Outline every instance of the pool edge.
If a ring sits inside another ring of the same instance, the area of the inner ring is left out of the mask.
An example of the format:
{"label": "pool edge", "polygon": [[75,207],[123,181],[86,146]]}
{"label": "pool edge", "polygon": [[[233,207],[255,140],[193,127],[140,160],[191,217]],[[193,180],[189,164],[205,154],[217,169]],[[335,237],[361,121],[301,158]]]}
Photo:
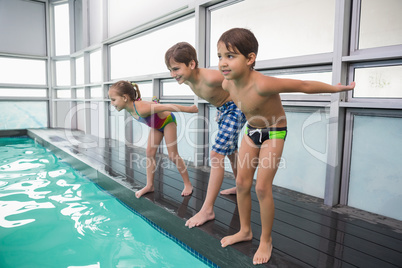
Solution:
{"label": "pool edge", "polygon": [[159,206],[146,198],[142,198],[138,199],[134,197],[134,191],[128,188],[117,179],[107,174],[99,168],[93,167],[83,159],[66,149],[60,148],[57,144],[46,138],[46,135],[41,136],[41,131],[47,131],[42,129],[38,130],[28,129],[26,134],[43,146],[51,150],[56,156],[61,158],[95,183],[117,198],[128,207],[138,212],[151,222],[172,236],[189,248],[189,251],[195,251],[196,253],[192,252],[195,256],[198,252],[201,258],[205,257],[204,262],[208,265],[223,267],[233,267],[233,263],[241,266],[239,267],[255,267],[252,263],[252,259],[231,247],[222,248],[219,240],[209,235],[197,228],[190,229],[184,225],[184,220],[180,218],[170,211]]}

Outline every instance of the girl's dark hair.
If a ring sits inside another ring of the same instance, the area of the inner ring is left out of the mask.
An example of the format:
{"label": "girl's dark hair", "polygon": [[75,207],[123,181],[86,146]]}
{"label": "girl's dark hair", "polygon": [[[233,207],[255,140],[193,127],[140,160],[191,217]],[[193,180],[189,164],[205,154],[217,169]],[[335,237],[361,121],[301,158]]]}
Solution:
{"label": "girl's dark hair", "polygon": [[141,96],[138,85],[137,84],[126,81],[119,81],[115,83],[109,88],[112,88],[116,90],[120,96],[124,96],[122,95],[127,94],[132,101],[136,100],[139,98],[141,98]]}
{"label": "girl's dark hair", "polygon": [[[258,42],[255,36],[250,30],[242,28],[232,28],[222,34],[218,42],[223,42],[228,50],[232,49],[233,50],[237,50],[243,55],[247,58],[250,53],[255,53],[257,56],[258,50]],[[251,67],[251,68],[255,67],[255,61]]]}
{"label": "girl's dark hair", "polygon": [[170,59],[172,59],[177,62],[186,64],[186,66],[189,66],[189,63],[193,60],[194,60],[196,65],[195,68],[199,67],[198,66],[198,63],[196,51],[194,47],[190,44],[186,42],[180,42],[169,48],[165,54],[165,63],[168,68],[170,67]]}

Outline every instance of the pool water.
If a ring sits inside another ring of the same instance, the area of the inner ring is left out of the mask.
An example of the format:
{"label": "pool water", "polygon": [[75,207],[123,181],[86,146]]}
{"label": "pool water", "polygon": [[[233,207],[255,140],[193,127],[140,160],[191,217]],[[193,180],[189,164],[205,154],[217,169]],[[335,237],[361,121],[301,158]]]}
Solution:
{"label": "pool water", "polygon": [[89,180],[83,177],[69,165],[60,161],[56,156],[29,138],[20,137],[16,138],[0,138],[0,267],[5,268],[27,267],[31,268],[60,267],[167,267],[207,267],[207,265],[169,238],[156,230],[140,216],[122,204],[117,199],[106,193]]}

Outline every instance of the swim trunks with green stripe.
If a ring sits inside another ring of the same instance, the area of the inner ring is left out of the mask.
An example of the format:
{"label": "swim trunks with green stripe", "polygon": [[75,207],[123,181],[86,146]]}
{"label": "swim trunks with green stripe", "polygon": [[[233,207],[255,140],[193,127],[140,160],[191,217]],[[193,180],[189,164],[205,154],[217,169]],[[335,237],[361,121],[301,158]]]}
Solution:
{"label": "swim trunks with green stripe", "polygon": [[270,127],[261,129],[259,128],[255,128],[247,124],[245,131],[245,134],[251,138],[255,145],[259,147],[267,140],[270,139],[281,139],[285,140],[287,135],[287,127]]}

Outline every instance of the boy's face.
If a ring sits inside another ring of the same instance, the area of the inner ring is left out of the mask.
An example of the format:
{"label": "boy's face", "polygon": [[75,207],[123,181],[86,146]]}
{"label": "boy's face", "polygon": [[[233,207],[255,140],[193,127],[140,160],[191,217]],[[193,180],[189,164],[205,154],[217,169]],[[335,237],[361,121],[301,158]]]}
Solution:
{"label": "boy's face", "polygon": [[225,78],[225,79],[230,80],[235,79],[245,71],[251,69],[248,65],[249,60],[236,49],[232,47],[227,48],[224,42],[219,42],[217,47],[219,62],[218,66],[220,71]]}
{"label": "boy's face", "polygon": [[188,79],[191,75],[195,65],[194,66],[194,61],[192,61],[190,63],[188,67],[185,63],[180,63],[175,61],[174,59],[170,59],[169,64],[170,65],[168,69],[169,69],[171,77],[175,78],[178,83],[181,84],[188,80]]}

